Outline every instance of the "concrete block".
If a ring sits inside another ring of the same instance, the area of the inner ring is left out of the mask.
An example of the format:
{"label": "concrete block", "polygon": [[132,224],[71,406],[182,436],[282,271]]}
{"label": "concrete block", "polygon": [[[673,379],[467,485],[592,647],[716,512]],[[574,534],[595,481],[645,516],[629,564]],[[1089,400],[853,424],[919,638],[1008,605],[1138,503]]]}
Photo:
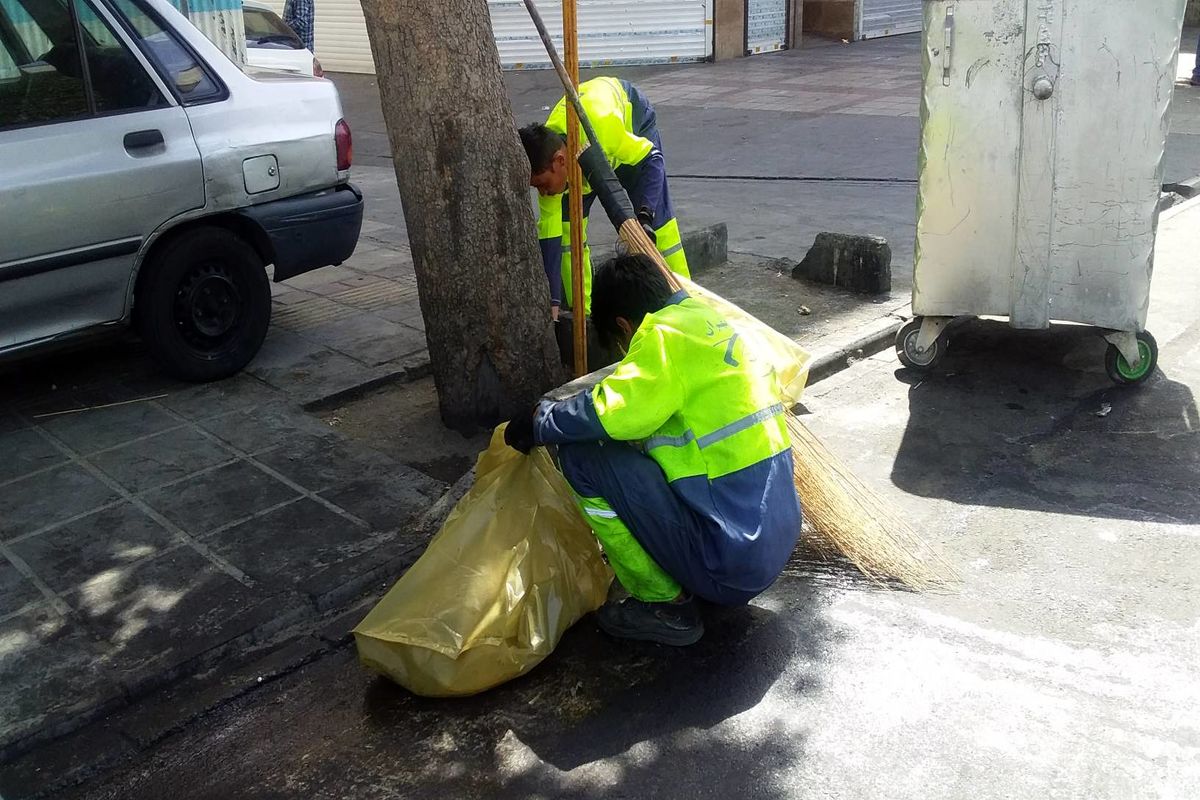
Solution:
{"label": "concrete block", "polygon": [[690,271],[694,275],[723,264],[728,260],[728,226],[723,222],[703,228],[684,232],[681,238],[688,261]]}
{"label": "concrete block", "polygon": [[[693,275],[723,264],[728,260],[728,231],[726,223],[718,223],[707,227],[681,232],[681,239],[688,262],[690,271]],[[612,250],[599,252],[593,251],[593,268],[597,268],[615,255]]]}
{"label": "concrete block", "polygon": [[891,249],[887,241],[880,237],[823,232],[818,234],[812,246],[801,263],[792,270],[792,278],[809,280],[867,294],[881,294],[891,290]]}

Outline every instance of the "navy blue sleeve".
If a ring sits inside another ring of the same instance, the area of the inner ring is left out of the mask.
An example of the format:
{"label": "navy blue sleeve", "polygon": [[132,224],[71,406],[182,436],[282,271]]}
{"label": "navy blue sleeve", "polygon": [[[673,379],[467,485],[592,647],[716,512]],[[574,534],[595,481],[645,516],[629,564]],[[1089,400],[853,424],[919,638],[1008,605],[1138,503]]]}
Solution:
{"label": "navy blue sleeve", "polygon": [[[663,195],[663,190],[666,180],[665,161],[661,151],[656,147],[637,165],[638,175],[632,198],[635,212],[639,212],[644,208],[648,208],[653,214],[658,214]],[[655,218],[655,226],[662,225],[667,220]]]}
{"label": "navy blue sleeve", "polygon": [[561,238],[539,239],[544,268],[549,283],[552,305],[562,306],[563,286],[561,268],[562,245]]}
{"label": "navy blue sleeve", "polygon": [[555,402],[541,401],[534,416],[534,439],[539,445],[602,441],[610,439],[600,422],[594,406],[591,391],[585,391],[567,400]]}

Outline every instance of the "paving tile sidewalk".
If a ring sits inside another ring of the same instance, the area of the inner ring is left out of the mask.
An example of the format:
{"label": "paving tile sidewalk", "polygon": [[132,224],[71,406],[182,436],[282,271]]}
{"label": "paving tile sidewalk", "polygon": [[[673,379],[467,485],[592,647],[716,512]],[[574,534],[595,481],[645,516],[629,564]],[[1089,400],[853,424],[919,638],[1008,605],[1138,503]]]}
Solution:
{"label": "paving tile sidewalk", "polygon": [[425,543],[409,524],[432,505],[446,488],[438,481],[347,440],[293,405],[285,395],[247,374],[209,386],[182,386],[149,373],[144,359],[101,351],[81,361],[50,362],[74,373],[70,386],[27,380],[0,403],[0,599],[0,761],[39,739],[56,736],[157,686],[250,647],[343,602],[370,581],[392,575]]}
{"label": "paving tile sidewalk", "polygon": [[639,79],[637,84],[648,93],[656,106],[680,106],[760,112],[786,112],[816,114],[846,114],[900,117],[918,117],[920,97],[919,36],[905,36],[864,46],[847,46],[817,39],[797,52],[718,63],[700,70],[676,67]]}
{"label": "paving tile sidewalk", "polygon": [[299,404],[306,405],[374,382],[418,374],[428,363],[424,329],[411,254],[395,224],[371,217],[371,203],[368,197],[368,214],[356,252],[343,265],[316,270],[280,284],[273,284],[273,323],[264,346],[247,371],[266,383],[286,391]]}

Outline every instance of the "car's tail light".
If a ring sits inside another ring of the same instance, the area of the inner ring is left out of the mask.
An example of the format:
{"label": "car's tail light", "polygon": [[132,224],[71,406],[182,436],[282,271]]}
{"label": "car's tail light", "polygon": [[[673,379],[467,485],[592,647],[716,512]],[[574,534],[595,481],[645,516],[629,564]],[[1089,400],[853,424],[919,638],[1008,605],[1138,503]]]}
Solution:
{"label": "car's tail light", "polygon": [[335,129],[335,140],[337,156],[337,169],[341,171],[350,170],[353,159],[353,150],[351,132],[346,120],[342,119],[337,122]]}
{"label": "car's tail light", "polygon": [[312,62],[313,72],[313,76],[320,78],[324,77],[324,72],[322,67],[318,59],[314,57]]}

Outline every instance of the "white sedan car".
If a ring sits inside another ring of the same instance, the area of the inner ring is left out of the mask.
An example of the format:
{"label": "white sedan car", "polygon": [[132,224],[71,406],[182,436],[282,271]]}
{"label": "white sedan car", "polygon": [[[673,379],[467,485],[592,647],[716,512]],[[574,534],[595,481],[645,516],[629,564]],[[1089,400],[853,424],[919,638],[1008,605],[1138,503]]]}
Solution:
{"label": "white sedan car", "polygon": [[267,5],[257,2],[243,2],[243,11],[247,51],[247,63],[250,67],[284,71],[291,73],[323,77],[323,71],[319,62],[294,31]]}

